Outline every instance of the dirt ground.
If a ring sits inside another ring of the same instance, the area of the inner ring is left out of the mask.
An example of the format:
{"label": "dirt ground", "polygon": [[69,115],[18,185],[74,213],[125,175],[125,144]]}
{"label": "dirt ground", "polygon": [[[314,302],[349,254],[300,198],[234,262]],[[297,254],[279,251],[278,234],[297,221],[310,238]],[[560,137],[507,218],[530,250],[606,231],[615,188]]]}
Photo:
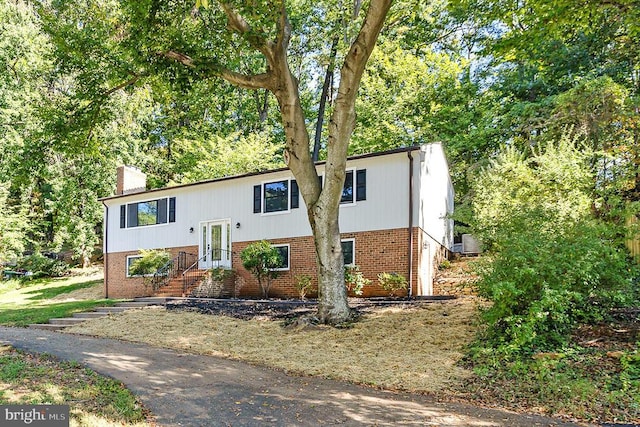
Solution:
{"label": "dirt ground", "polygon": [[67,329],[69,333],[85,334],[146,343],[154,346],[171,348],[196,354],[217,355],[305,375],[312,375],[399,390],[440,393],[472,374],[456,364],[463,355],[464,347],[474,338],[478,300],[470,296],[454,300],[408,303],[376,304],[353,301],[361,316],[359,320],[348,327],[339,329],[306,323],[298,325],[290,321],[291,317],[308,314],[315,309],[311,303],[259,303],[251,302],[232,304],[223,300],[209,304],[197,302],[170,305],[167,309],[153,308],[133,310],[99,319],[93,319]]}

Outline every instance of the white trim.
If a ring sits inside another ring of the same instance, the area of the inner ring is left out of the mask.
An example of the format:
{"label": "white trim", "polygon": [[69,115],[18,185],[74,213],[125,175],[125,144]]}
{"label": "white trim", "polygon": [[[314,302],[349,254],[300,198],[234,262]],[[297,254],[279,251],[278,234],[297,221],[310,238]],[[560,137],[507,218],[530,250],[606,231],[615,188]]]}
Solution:
{"label": "white trim", "polygon": [[346,239],[341,239],[341,243],[351,241],[352,243],[352,263],[350,264],[345,264],[345,266],[355,266],[356,264],[356,253],[355,238],[344,238]]}
{"label": "white trim", "polygon": [[[128,203],[124,203],[125,209],[125,225],[124,229],[135,229],[141,227],[146,227],[144,228],[150,227],[165,226],[170,224],[169,218],[170,204],[170,198],[176,196],[168,196],[164,197],[160,197],[155,199],[150,199]],[[166,217],[167,221],[165,223],[161,223],[142,225],[137,225],[131,228],[128,224],[129,211],[128,206],[132,204],[138,205],[142,203],[146,203],[154,201],[158,201],[162,199],[166,199]]]}
{"label": "white trim", "polygon": [[[216,219],[198,222],[198,257],[200,258],[203,253],[203,247],[208,242],[203,242],[202,227],[206,225],[207,229],[207,239],[211,239],[210,232],[210,225],[220,225],[223,227],[222,236],[226,236],[226,242],[222,241],[221,244],[226,247],[220,248],[226,252],[229,258],[227,266],[227,260],[215,260],[220,262],[220,264],[224,264],[224,267],[231,268],[233,259],[232,252],[232,238],[233,228],[231,225],[231,218],[224,218],[220,219]],[[205,264],[200,264],[199,267],[200,268]]]}
{"label": "white trim", "polygon": [[127,278],[142,277],[149,276],[147,275],[130,275],[129,273],[129,269],[130,265],[129,260],[133,258],[142,258],[142,255],[127,255],[126,258],[125,269],[125,273]]}
{"label": "white trim", "polygon": [[289,271],[291,268],[290,262],[291,258],[291,251],[290,244],[286,243],[288,244],[274,244],[270,245],[274,248],[281,247],[287,247],[287,268],[276,268],[270,270],[272,271]]}
{"label": "white trim", "polygon": [[[287,214],[291,212],[291,181],[295,178],[289,177],[285,178],[277,179],[275,180],[261,181],[261,207],[260,216],[269,216],[274,215]],[[266,195],[265,186],[266,184],[282,182],[283,181],[287,182],[287,210],[282,210],[270,212],[265,212],[266,206]]]}
{"label": "white trim", "polygon": [[[340,202],[340,207],[344,206],[347,207],[354,206],[357,204],[356,201],[356,193],[357,185],[356,180],[357,178],[356,169],[357,168],[354,167],[350,168],[346,168],[345,171],[345,182],[346,180],[346,174],[349,172],[353,173],[352,174],[352,201],[350,202]],[[344,191],[344,182],[343,184],[343,188],[341,192],[341,200],[342,198],[342,191]]]}

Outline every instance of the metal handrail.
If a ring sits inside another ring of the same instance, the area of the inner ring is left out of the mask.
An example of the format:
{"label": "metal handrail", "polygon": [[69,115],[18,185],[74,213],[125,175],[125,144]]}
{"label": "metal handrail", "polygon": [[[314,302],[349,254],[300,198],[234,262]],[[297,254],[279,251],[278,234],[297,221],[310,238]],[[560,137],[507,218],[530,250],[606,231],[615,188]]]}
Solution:
{"label": "metal handrail", "polygon": [[155,272],[152,280],[153,290],[156,291],[162,287],[167,285],[173,278],[179,277],[180,274],[185,268],[188,263],[188,259],[196,256],[197,255],[181,251],[180,251],[177,256],[166,263]]}
{"label": "metal handrail", "polygon": [[217,254],[219,259],[212,260],[212,264],[217,264],[214,266],[212,265],[212,268],[218,268],[222,262],[232,256],[234,252],[223,249],[212,249],[199,258],[191,265],[182,272],[183,282],[183,293],[186,293],[186,290],[197,281],[201,279],[203,275],[198,267],[200,263],[210,256],[213,258],[214,254]]}

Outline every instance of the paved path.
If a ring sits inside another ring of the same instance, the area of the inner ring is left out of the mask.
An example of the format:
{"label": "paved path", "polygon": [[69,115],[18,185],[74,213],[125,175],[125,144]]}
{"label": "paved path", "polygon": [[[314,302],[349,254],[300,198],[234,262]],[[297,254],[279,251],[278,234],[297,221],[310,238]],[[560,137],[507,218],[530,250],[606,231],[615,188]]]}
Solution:
{"label": "paved path", "polygon": [[66,360],[75,360],[101,373],[121,381],[142,400],[157,418],[158,425],[168,426],[400,426],[569,426],[574,425],[538,416],[525,416],[503,411],[479,408],[469,405],[436,402],[432,397],[381,391],[342,382],[314,378],[289,376],[281,372],[215,357],[186,354],[120,341],[32,329],[0,327],[0,342],[30,352],[45,352]]}

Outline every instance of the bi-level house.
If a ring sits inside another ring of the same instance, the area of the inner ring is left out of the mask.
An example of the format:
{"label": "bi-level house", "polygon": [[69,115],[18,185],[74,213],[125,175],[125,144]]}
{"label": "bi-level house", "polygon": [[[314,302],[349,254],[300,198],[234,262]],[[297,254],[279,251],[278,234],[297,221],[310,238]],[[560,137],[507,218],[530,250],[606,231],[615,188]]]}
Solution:
{"label": "bi-level house", "polygon": [[[145,174],[136,169],[122,166],[118,171],[117,195],[101,199],[104,205],[105,296],[112,298],[136,297],[149,292],[143,278],[129,275],[129,268],[141,249],[166,249],[183,264],[181,270],[204,271],[213,267],[230,268],[244,285],[238,295],[252,297],[261,295],[257,282],[242,266],[239,254],[248,244],[265,239],[280,250],[283,259],[278,278],[274,281],[269,295],[277,297],[294,297],[298,295],[294,285],[301,275],[316,276],[314,245],[305,206],[292,173],[285,168],[151,190],[146,190]],[[434,271],[453,245],[453,190],[443,149],[438,143],[349,157],[339,217],[345,263],[356,265],[372,283],[364,289],[363,297],[387,295],[378,284],[377,275],[383,272],[403,274],[410,283],[409,296],[432,295]],[[324,163],[320,162],[315,166],[322,179]],[[190,289],[183,289],[182,294],[188,294]]]}

